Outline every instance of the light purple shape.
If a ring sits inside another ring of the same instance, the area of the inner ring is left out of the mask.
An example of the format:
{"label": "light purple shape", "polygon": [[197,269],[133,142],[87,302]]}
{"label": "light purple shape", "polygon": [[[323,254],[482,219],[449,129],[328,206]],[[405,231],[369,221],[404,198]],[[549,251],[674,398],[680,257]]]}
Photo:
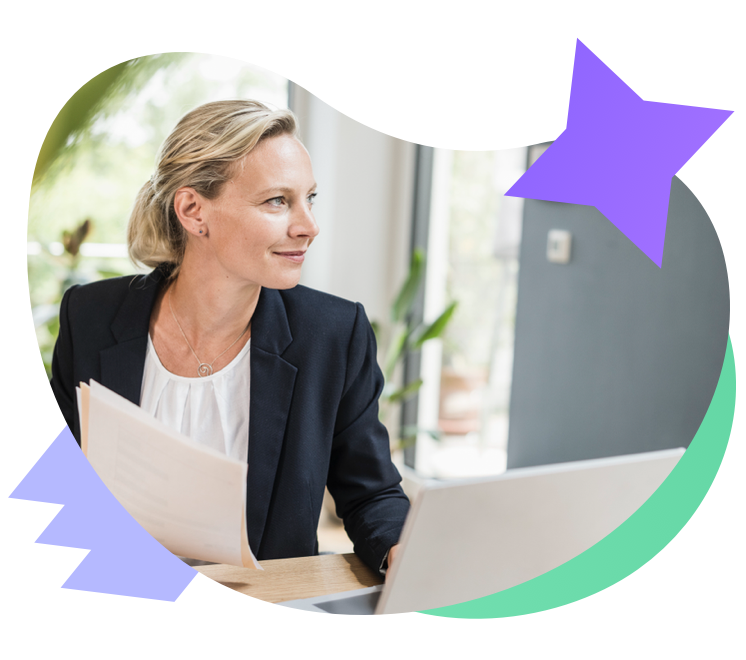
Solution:
{"label": "light purple shape", "polygon": [[655,263],[661,268],[672,178],[733,112],[729,111],[644,101],[578,40],[576,49],[567,128],[505,195],[594,206],[617,227]]}
{"label": "light purple shape", "polygon": [[62,587],[70,589],[169,601],[175,601],[196,575],[196,571],[165,549],[138,524],[113,496],[95,472],[66,427],[9,497],[65,505],[35,542],[91,550]]}

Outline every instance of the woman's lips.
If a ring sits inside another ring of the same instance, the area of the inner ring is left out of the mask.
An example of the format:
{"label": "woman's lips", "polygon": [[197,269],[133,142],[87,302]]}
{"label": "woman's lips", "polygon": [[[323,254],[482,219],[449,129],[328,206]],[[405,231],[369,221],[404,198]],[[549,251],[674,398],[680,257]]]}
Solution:
{"label": "woman's lips", "polygon": [[289,251],[285,252],[275,252],[276,255],[287,259],[295,263],[303,263],[305,256],[305,251]]}

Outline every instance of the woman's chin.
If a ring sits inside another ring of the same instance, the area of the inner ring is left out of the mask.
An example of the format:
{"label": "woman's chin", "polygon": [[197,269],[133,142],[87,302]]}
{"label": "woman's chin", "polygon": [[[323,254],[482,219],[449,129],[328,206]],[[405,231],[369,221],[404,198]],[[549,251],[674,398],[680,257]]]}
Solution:
{"label": "woman's chin", "polygon": [[300,280],[300,269],[298,269],[297,273],[291,274],[284,274],[283,276],[268,278],[266,282],[262,282],[262,287],[271,289],[284,290],[293,288],[299,284]]}

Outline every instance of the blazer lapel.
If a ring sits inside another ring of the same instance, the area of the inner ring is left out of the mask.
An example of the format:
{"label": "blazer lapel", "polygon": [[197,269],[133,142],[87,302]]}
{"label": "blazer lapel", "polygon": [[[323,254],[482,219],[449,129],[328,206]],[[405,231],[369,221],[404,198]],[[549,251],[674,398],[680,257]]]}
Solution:
{"label": "blazer lapel", "polygon": [[100,352],[101,368],[101,384],[139,406],[144,368],[144,360],[147,348],[147,334],[143,337],[134,339],[117,345]]}
{"label": "blazer lapel", "polygon": [[[252,321],[250,361],[249,457],[246,512],[248,537],[253,552],[258,555],[268,515],[295,383],[297,368],[280,356],[293,341],[282,297],[277,290],[262,289]],[[150,318],[160,285],[169,273],[158,267],[149,276],[133,278],[128,294],[111,326],[117,344],[100,352],[101,383],[139,406]]]}
{"label": "blazer lapel", "polygon": [[249,455],[246,513],[249,542],[254,554],[258,556],[270,506],[275,478],[280,458],[297,371],[296,367],[280,357],[292,341],[289,325],[283,301],[278,291],[263,288],[252,321],[250,364],[251,373],[250,388]]}
{"label": "blazer lapel", "polygon": [[167,274],[163,269],[158,268],[146,276],[133,278],[130,284],[128,294],[121,306],[111,326],[111,330],[117,344],[100,352],[101,376],[101,383],[139,406],[151,311],[156,299],[160,284]]}

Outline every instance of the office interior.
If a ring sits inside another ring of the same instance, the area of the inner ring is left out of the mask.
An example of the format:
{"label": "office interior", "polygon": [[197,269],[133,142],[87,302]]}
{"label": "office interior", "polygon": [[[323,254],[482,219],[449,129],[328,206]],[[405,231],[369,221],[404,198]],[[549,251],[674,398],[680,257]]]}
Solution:
{"label": "office interior", "polygon": [[[397,388],[421,379],[423,384],[402,400],[385,402],[383,416],[406,491],[412,498],[426,482],[493,475],[517,468],[687,446],[696,433],[717,384],[727,340],[729,309],[727,275],[717,236],[702,207],[682,182],[673,179],[663,267],[659,268],[593,207],[505,197],[505,193],[549,144],[489,152],[459,152],[408,143],[358,123],[281,76],[226,58],[186,54],[145,71],[129,91],[113,100],[32,192],[29,223],[29,281],[35,327],[45,362],[49,362],[61,290],[73,283],[137,271],[127,260],[124,236],[131,200],[151,170],[156,147],[181,114],[206,101],[242,96],[292,108],[299,118],[301,139],[311,155],[319,193],[314,212],[321,231],[305,262],[301,283],[361,303],[377,326],[381,363],[399,327],[392,319],[392,308],[416,253],[424,255],[423,279],[408,316],[415,323],[431,323],[454,301],[457,308],[441,333],[397,361],[389,386]],[[353,550],[329,502],[319,526],[319,550],[342,554]],[[70,254],[63,232],[73,232],[88,218],[91,224],[76,254]]]}
{"label": "office interior", "polygon": [[727,275],[716,233],[695,196],[677,179],[673,179],[663,268],[659,268],[593,207],[507,197],[503,195],[549,144],[494,152],[456,152],[410,144],[374,131],[351,120],[302,89],[296,88],[294,109],[300,115],[319,180],[343,169],[333,188],[333,199],[319,201],[318,216],[322,227],[331,226],[335,235],[322,246],[327,258],[314,261],[304,274],[306,284],[364,302],[371,318],[385,319],[397,283],[403,281],[412,249],[425,249],[427,264],[419,315],[432,322],[453,299],[459,306],[442,338],[425,344],[400,370],[407,383],[420,376],[424,385],[388,421],[392,437],[402,436],[401,427],[417,426],[416,442],[405,443],[399,459],[406,489],[412,496],[425,481],[487,476],[510,469],[688,446],[700,425],[719,378],[727,337],[729,307]]}

